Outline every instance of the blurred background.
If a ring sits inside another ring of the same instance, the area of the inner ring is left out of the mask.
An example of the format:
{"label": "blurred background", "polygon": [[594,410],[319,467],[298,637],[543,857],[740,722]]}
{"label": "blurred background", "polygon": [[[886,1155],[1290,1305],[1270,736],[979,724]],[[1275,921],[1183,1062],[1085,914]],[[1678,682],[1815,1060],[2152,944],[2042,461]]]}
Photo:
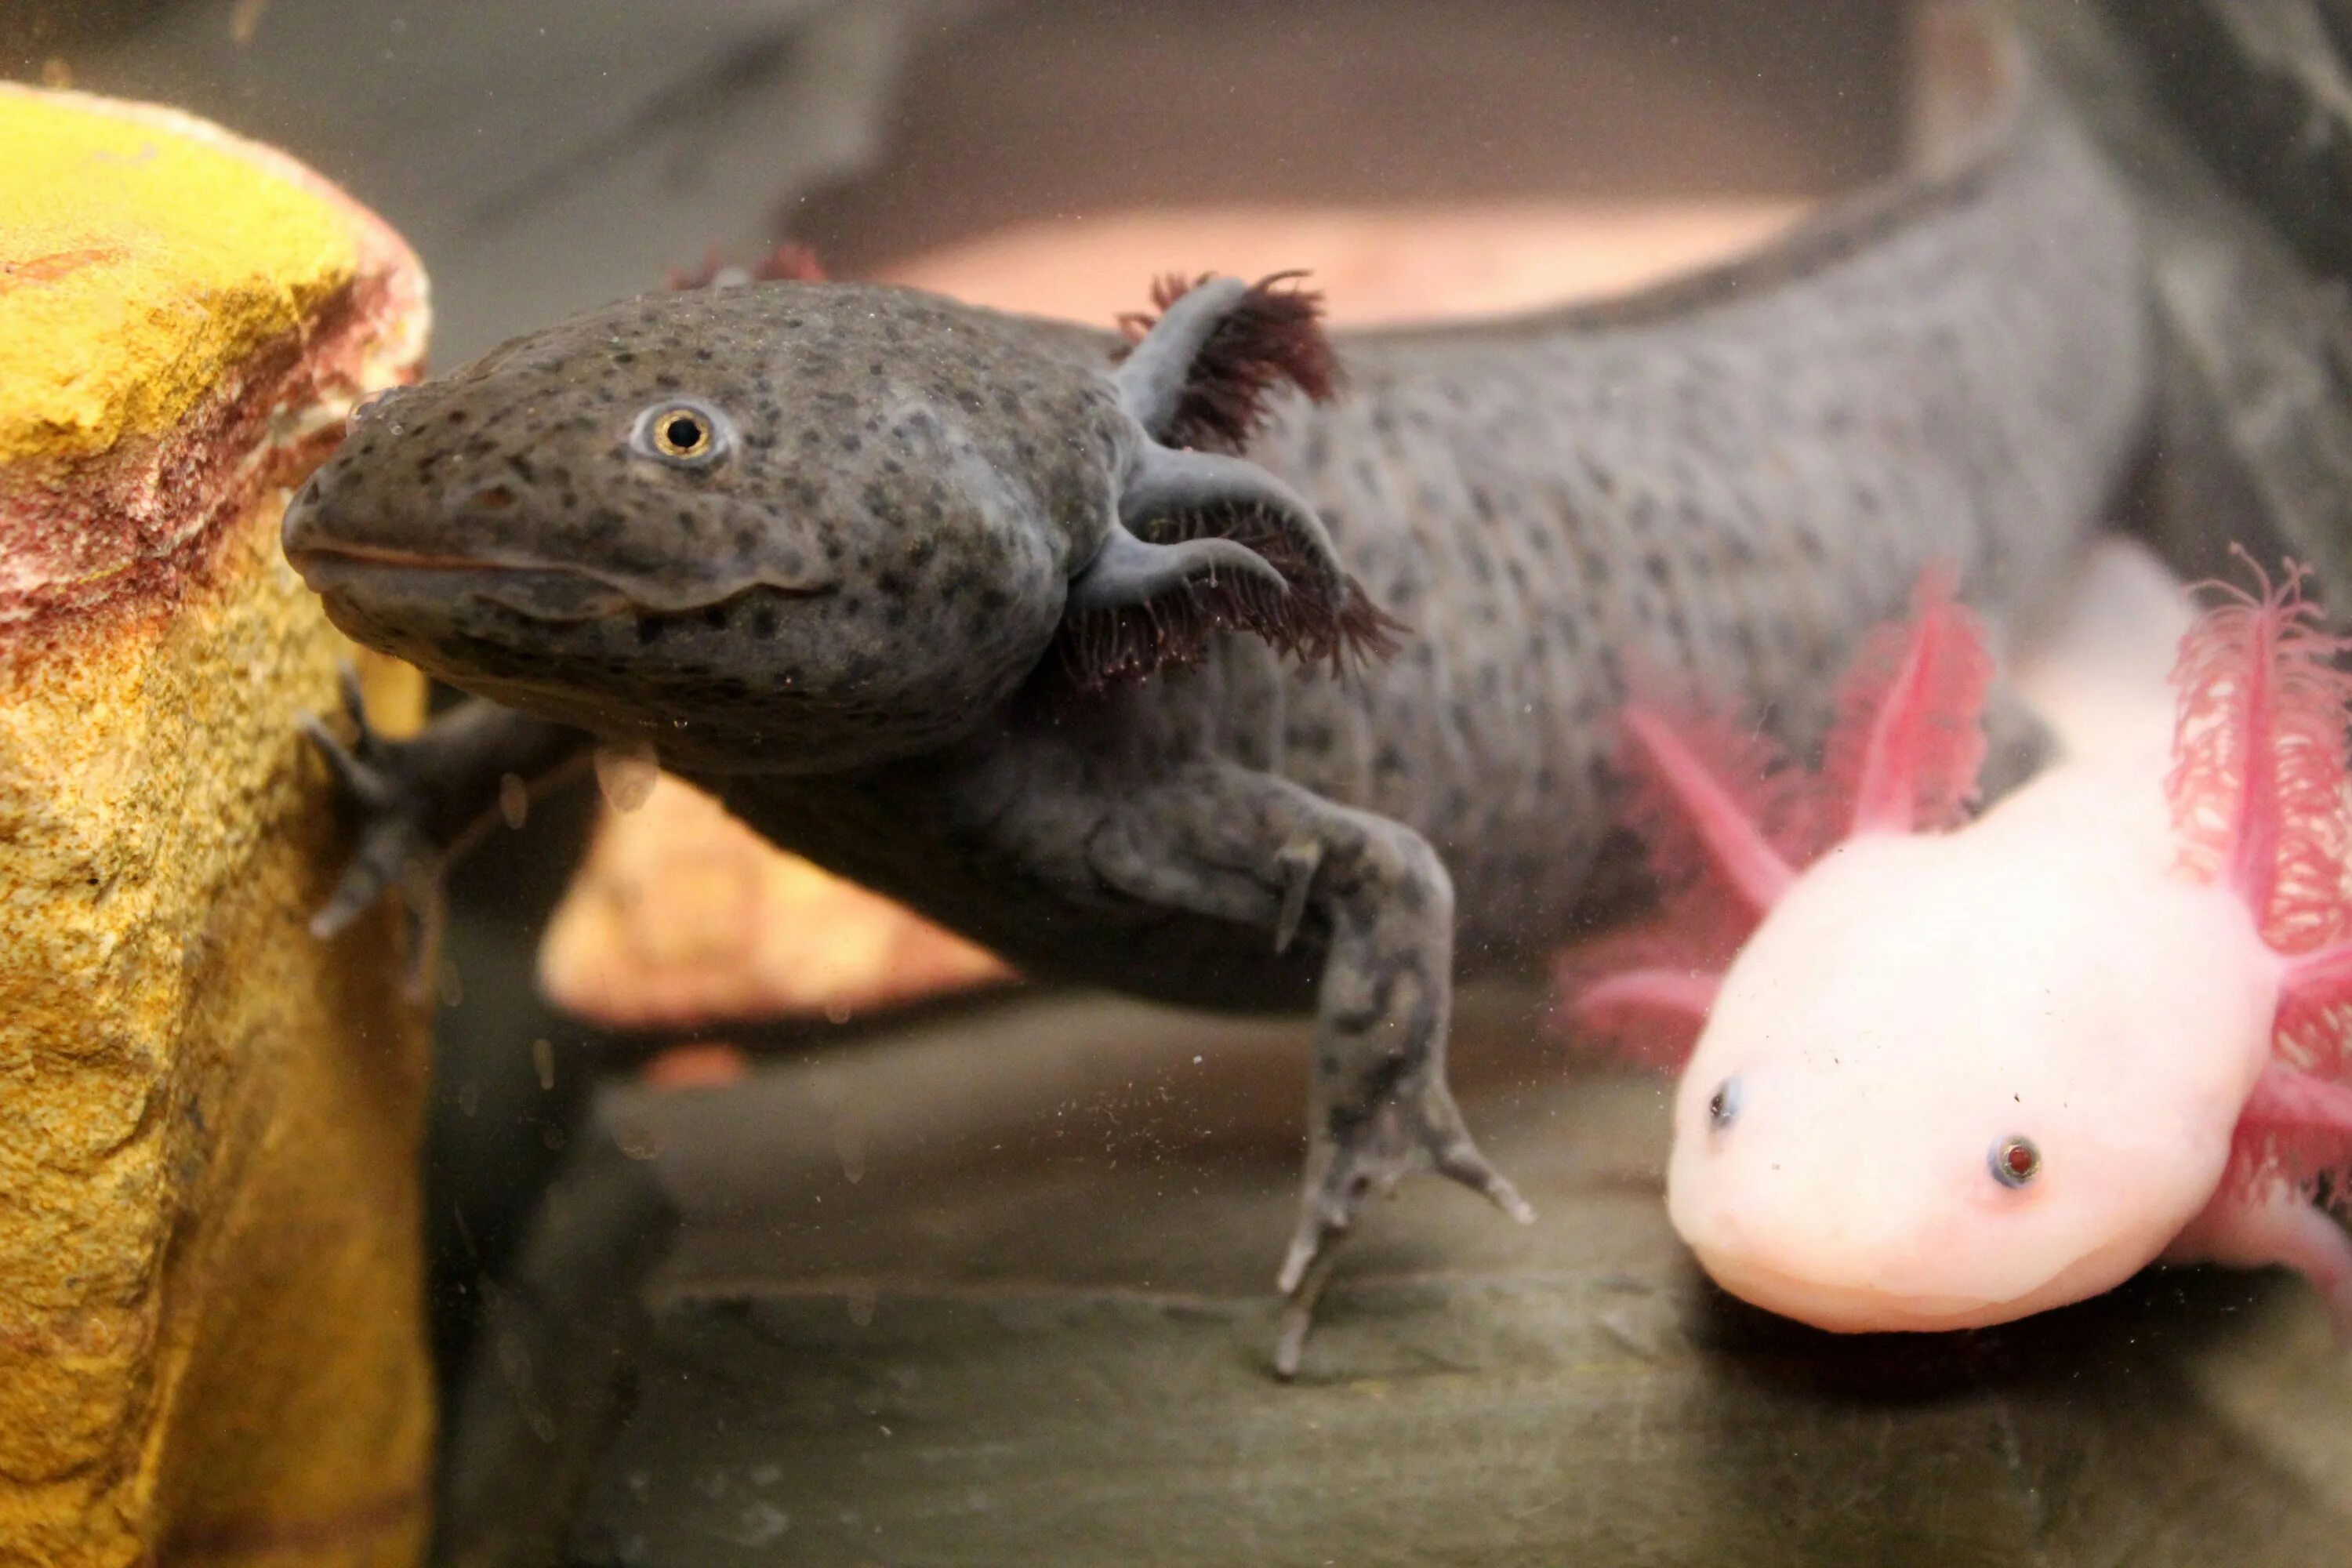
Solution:
{"label": "blurred background", "polygon": [[845,274],[873,275],[934,250],[1041,222],[1066,235],[1123,213],[1202,206],[1400,208],[1433,203],[1607,201],[1675,195],[1781,199],[1811,197],[1887,165],[1895,149],[1904,13],[1877,0],[1504,0],[1432,10],[1402,0],[674,0],[657,6],[604,0],[440,0],[356,7],[306,0],[14,0],[0,16],[0,49],[12,73],[173,102],[289,148],[344,184],[397,225],[424,256],[436,283],[438,357],[453,365],[532,321],[653,285],[712,245],[742,256],[789,230]]}

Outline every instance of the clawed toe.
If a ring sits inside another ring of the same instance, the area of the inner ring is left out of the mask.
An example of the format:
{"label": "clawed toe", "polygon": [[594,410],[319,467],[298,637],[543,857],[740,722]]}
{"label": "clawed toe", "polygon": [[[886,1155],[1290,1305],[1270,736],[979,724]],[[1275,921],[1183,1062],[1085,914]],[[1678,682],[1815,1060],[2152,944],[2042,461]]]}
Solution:
{"label": "clawed toe", "polygon": [[1517,1224],[1531,1224],[1535,1217],[1534,1210],[1510,1180],[1486,1160],[1467,1139],[1462,1139],[1433,1153],[1433,1162],[1440,1173],[1482,1194]]}
{"label": "clawed toe", "polygon": [[1312,1330],[1315,1311],[1324,1289],[1336,1268],[1337,1250],[1326,1250],[1303,1268],[1292,1289],[1287,1290],[1273,1359],[1274,1372],[1285,1381],[1295,1378],[1302,1363],[1305,1344]]}

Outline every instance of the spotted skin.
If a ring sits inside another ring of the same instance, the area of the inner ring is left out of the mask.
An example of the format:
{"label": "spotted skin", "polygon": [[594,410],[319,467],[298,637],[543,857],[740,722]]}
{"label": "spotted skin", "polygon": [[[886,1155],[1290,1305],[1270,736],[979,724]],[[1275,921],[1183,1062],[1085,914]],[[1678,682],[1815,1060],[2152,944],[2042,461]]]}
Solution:
{"label": "spotted skin", "polygon": [[[1248,457],[1312,506],[1297,526],[1412,628],[1397,658],[1339,680],[1229,634],[1199,663],[1083,698],[1067,689],[1055,637],[1081,586],[1097,592],[1140,478],[1175,471],[1109,335],[980,310],[905,289],[788,283],[645,297],[517,341],[458,374],[375,404],[288,512],[287,551],[349,633],[513,710],[500,753],[552,756],[597,740],[647,743],[770,838],[972,935],[1026,970],[1201,1007],[1315,1011],[1307,1186],[1281,1281],[1294,1303],[1278,1362],[1295,1368],[1307,1310],[1359,1200],[1423,1159],[1524,1216],[1510,1184],[1477,1153],[1444,1082],[1452,977],[1547,950],[1622,890],[1606,758],[1627,660],[1691,675],[1801,745],[1823,728],[1834,671],[1933,557],[1952,558],[1994,625],[2031,618],[2095,520],[2136,436],[2150,376],[2132,218],[2069,120],[2025,72],[1970,153],[1836,212],[1757,258],[1624,301],[1486,324],[1341,337],[1347,394],[1328,405],[1281,401]],[[497,787],[454,748],[403,759],[377,745],[409,805],[406,836],[372,830],[331,915],[356,910],[414,854],[417,821],[454,819]],[[683,401],[724,426],[724,458],[698,468],[648,456],[642,423]]]}
{"label": "spotted skin", "polygon": [[[1108,383],[1035,352],[1024,324],[902,291],[826,285],[780,284],[646,296],[508,344],[443,382],[380,397],[306,488],[287,542],[299,564],[310,538],[331,530],[339,547],[481,563],[504,576],[492,599],[458,593],[453,574],[375,574],[372,587],[327,595],[354,637],[441,670],[467,689],[600,731],[635,728],[681,760],[720,768],[794,768],[806,754],[828,768],[940,743],[1013,695],[1056,626],[1067,577],[1099,544],[1113,514],[1104,482],[1130,431]],[[614,455],[614,435],[671,394],[729,422],[732,447],[723,463],[683,468]]]}

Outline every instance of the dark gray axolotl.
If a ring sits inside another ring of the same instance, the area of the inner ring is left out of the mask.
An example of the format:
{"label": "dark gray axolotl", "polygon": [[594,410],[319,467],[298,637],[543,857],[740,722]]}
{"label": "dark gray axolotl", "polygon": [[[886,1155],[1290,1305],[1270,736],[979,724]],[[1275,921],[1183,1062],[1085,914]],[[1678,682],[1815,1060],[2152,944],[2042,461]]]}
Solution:
{"label": "dark gray axolotl", "polygon": [[647,295],[515,340],[446,379],[374,398],[287,513],[285,550],[341,628],[480,697],[406,743],[368,735],[335,757],[372,818],[325,929],[457,840],[510,774],[543,775],[599,742],[652,749],[770,838],[972,936],[1026,970],[1198,1007],[1316,1013],[1305,1202],[1279,1280],[1293,1300],[1279,1361],[1294,1366],[1311,1300],[1361,1196],[1422,1158],[1524,1217],[1522,1200],[1476,1149],[1446,1085],[1444,1056],[1456,948],[1480,967],[1519,962],[1568,936],[1613,884],[1612,725],[1624,658],[1693,676],[1802,745],[1819,733],[1834,670],[1932,558],[1951,559],[1994,624],[2017,626],[2062,579],[2131,452],[2151,379],[2132,216],[2062,107],[2021,61],[1989,126],[1947,163],[1843,205],[1753,258],[1621,301],[1464,326],[1320,338],[1309,299],[1282,282],[1161,289],[1162,314],[1139,343],[892,288],[779,282]]}

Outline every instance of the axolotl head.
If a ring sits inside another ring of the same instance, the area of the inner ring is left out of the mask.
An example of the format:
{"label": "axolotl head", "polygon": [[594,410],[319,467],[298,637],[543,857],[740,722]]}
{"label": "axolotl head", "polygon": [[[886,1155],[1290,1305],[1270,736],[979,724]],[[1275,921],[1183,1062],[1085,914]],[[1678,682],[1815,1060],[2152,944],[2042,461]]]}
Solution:
{"label": "axolotl head", "polygon": [[[1711,1276],[1740,1298],[1820,1327],[1845,1331],[1952,1329],[2001,1322],[2105,1290],[2155,1259],[2211,1198],[2230,1153],[2231,1128],[2269,1037],[2274,975],[2242,905],[2226,891],[2175,877],[2162,842],[2102,831],[2117,803],[2060,776],[2013,797],[1981,822],[1953,835],[1872,835],[1835,848],[1789,888],[1730,967],[1675,1095],[1667,1196],[1673,1223]],[[2156,779],[2137,783],[2156,802]]]}
{"label": "axolotl head", "polygon": [[356,411],[346,440],[289,507],[287,554],[345,632],[479,695],[707,766],[829,771],[935,747],[976,726],[1045,665],[1059,639],[1081,685],[1189,654],[1206,627],[1234,624],[1313,652],[1343,639],[1355,595],[1310,508],[1239,458],[1181,447],[1246,436],[1267,389],[1329,368],[1310,295],[1222,279],[1167,294],[1159,323],[1128,353],[1108,335],[998,315],[908,289],[796,281],[683,290],[629,300],[509,342],[446,379],[379,395]]}
{"label": "axolotl head", "polygon": [[2198,824],[2217,817],[2167,764],[2162,648],[2147,678],[2158,716],[2155,742],[2110,758],[2072,757],[1969,821],[1992,663],[1948,574],[1924,577],[1909,625],[1883,627],[1857,658],[1818,774],[1763,754],[1751,731],[1654,704],[1627,710],[1625,770],[1646,799],[1652,857],[1670,889],[1661,927],[1625,949],[1622,967],[1583,970],[1577,1016],[1669,1062],[1686,1051],[1675,1097],[1667,1201],[1674,1226],[1717,1282],[1752,1303],[1831,1331],[1939,1330],[1998,1323],[2104,1291],[2159,1257],[2214,1197],[2232,1157],[2233,1129],[2268,1057],[2281,975],[2243,887],[2186,868],[2167,789]]}

